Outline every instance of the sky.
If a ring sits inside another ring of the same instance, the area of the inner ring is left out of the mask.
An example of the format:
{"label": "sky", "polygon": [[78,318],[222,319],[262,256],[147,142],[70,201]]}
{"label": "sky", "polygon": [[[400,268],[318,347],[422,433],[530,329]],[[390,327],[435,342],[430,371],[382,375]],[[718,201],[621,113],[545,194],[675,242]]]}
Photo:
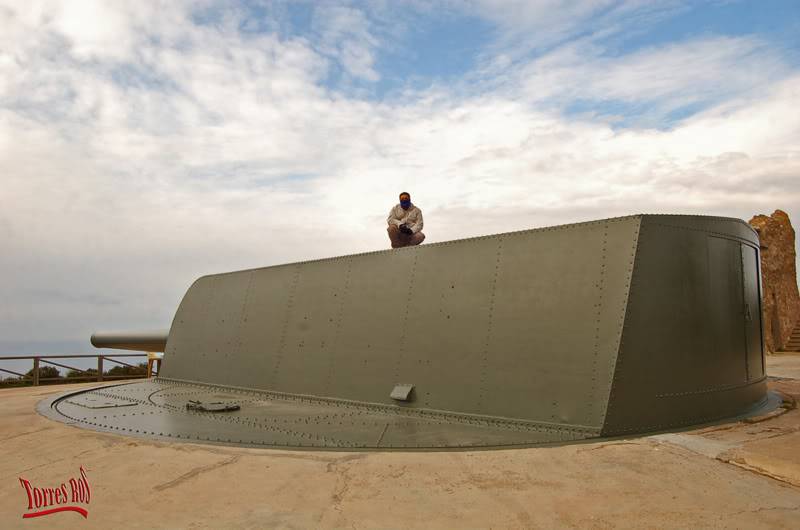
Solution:
{"label": "sky", "polygon": [[689,213],[749,218],[781,208],[800,225],[800,3],[796,1],[493,0],[323,1],[0,1],[0,355],[93,352],[87,338],[96,330],[168,328],[181,298],[194,279],[205,274],[388,248],[384,219],[400,191],[408,191],[425,215],[426,243],[636,213]]}

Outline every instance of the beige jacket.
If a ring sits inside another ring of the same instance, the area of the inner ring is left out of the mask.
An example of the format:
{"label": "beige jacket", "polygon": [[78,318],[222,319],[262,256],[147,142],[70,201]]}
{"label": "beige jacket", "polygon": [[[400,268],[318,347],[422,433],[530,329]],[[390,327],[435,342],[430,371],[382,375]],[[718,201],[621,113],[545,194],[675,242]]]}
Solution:
{"label": "beige jacket", "polygon": [[406,224],[415,234],[421,231],[423,227],[423,218],[421,210],[413,204],[405,211],[399,204],[395,205],[391,210],[387,219],[388,225],[393,225],[399,226],[402,224]]}

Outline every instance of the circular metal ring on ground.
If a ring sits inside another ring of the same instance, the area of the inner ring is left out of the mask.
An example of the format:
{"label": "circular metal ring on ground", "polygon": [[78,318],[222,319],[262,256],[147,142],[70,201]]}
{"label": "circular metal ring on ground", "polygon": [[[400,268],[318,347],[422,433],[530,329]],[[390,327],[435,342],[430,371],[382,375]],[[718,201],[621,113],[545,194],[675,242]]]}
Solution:
{"label": "circular metal ring on ground", "polygon": [[[38,407],[40,413],[53,419],[92,430],[164,440],[257,447],[336,450],[440,450],[521,447],[545,444],[573,442],[601,436],[598,430],[566,428],[553,425],[346,401],[219,387],[208,385],[155,379],[147,381],[108,386],[68,393],[42,401]],[[186,409],[189,401],[197,403],[239,405],[237,410],[214,412]],[[773,398],[770,406],[777,406]]]}

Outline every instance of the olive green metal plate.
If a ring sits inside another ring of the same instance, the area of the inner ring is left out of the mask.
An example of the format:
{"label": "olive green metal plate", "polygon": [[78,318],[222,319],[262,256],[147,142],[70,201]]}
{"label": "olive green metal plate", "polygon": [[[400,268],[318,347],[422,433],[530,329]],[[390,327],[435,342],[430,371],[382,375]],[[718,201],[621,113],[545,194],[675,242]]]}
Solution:
{"label": "olive green metal plate", "polygon": [[[573,441],[599,435],[597,430],[566,429],[562,426],[414,409],[283,394],[279,394],[159,380],[150,380],[69,394],[40,404],[40,411],[49,417],[91,429],[135,436],[182,441],[264,447],[336,449],[448,449],[526,446],[545,443]],[[197,412],[186,409],[188,400],[207,402],[229,402],[239,404],[240,410],[228,412]]]}

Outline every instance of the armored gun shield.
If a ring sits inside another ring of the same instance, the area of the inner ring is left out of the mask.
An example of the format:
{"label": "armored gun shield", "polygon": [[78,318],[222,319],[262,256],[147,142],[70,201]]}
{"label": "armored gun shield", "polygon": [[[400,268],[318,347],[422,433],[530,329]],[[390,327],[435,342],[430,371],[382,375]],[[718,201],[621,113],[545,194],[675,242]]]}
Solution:
{"label": "armored gun shield", "polygon": [[[639,215],[207,276],[195,281],[180,304],[167,338],[163,374],[158,380],[93,391],[158,415],[129,415],[122,421],[85,412],[86,393],[54,401],[48,413],[67,416],[92,428],[164,437],[248,445],[330,448],[423,449],[527,445],[669,429],[744,415],[766,403],[766,392],[761,327],[758,235],[745,223],[735,219],[692,216]],[[189,400],[240,405],[218,414],[185,409]]]}

